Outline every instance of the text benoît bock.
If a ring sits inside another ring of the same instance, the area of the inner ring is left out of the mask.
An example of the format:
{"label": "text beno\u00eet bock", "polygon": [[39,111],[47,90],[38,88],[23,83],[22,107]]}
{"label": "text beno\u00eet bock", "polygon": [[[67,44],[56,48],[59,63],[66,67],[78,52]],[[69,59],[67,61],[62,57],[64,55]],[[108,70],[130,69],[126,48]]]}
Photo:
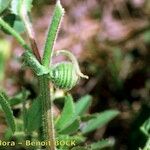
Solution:
{"label": "text beno\u00eet bock", "polygon": [[[34,141],[26,140],[22,142],[10,141],[6,141],[0,140],[0,146],[6,147],[10,147],[9,146],[13,147],[17,145],[32,146],[46,146],[50,145],[49,146],[51,145],[50,141]],[[68,147],[72,146],[76,146],[76,141],[74,140],[55,140],[55,145],[58,146],[70,146]]]}

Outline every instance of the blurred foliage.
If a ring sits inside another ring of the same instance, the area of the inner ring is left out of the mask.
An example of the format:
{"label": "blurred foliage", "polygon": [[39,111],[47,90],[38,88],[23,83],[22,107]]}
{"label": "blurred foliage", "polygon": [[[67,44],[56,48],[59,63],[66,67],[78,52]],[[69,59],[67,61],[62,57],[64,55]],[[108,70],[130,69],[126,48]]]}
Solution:
{"label": "blurred foliage", "polygon": [[2,39],[0,39],[0,88],[3,88],[1,87],[2,85],[2,81],[4,80],[5,74],[5,68],[8,60],[10,56],[10,45],[9,41]]}

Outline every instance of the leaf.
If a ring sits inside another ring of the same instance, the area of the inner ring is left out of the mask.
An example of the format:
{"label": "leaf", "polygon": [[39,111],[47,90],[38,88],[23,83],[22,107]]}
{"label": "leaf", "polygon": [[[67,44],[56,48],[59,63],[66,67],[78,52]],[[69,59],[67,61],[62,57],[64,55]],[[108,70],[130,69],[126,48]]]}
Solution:
{"label": "leaf", "polygon": [[[76,119],[77,121],[80,116],[81,115],[85,113],[89,107],[91,103],[91,96],[87,95],[85,96],[80,99],[79,100],[75,105],[75,111],[74,115],[69,119],[71,120],[68,120],[67,124],[61,128],[60,132],[65,131],[66,134],[67,131],[67,129],[69,134],[69,131],[71,134],[71,131],[68,130],[68,128],[69,130],[71,126],[72,128],[75,121],[77,124]],[[76,123],[76,127],[77,129],[77,125]]]}
{"label": "leaf", "polygon": [[[5,73],[5,66],[9,57],[10,57],[11,52],[11,48],[10,43],[7,39],[0,39],[0,82],[4,79]],[[0,87],[2,86],[1,84]]]}
{"label": "leaf", "polygon": [[140,128],[140,129],[146,136],[150,137],[150,118],[148,118],[143,124]]}
{"label": "leaf", "polygon": [[[20,92],[14,96],[9,99],[9,104],[10,102],[11,107],[19,104],[24,101],[25,98],[26,100],[30,93],[29,91],[24,89],[23,92]],[[25,94],[26,97],[24,97]]]}
{"label": "leaf", "polygon": [[65,98],[65,104],[61,115],[59,119],[56,124],[56,128],[60,130],[64,128],[64,127],[68,125],[68,123],[72,118],[74,115],[75,110],[74,105],[73,99],[71,95],[69,93]]}
{"label": "leaf", "polygon": [[14,22],[13,28],[15,28],[13,29],[19,33],[23,33],[25,30],[25,28],[23,22],[17,17]]}
{"label": "leaf", "polygon": [[12,0],[0,0],[0,13],[1,13],[6,9],[7,9],[11,1]]}
{"label": "leaf", "polygon": [[32,104],[32,105],[27,112],[27,130],[29,133],[32,132],[37,129],[41,126],[42,110],[41,102],[39,98],[35,99],[33,103]]}
{"label": "leaf", "polygon": [[79,121],[80,120],[75,120],[73,123],[63,130],[59,131],[60,134],[71,134],[75,132],[79,129],[79,124],[80,126]]}
{"label": "leaf", "polygon": [[12,110],[11,111],[10,103],[9,105],[7,98],[6,100],[6,96],[2,93],[0,93],[0,103],[2,108],[4,112],[6,117],[7,123],[13,132],[15,132],[15,127],[16,129],[15,125],[15,122]]}
{"label": "leaf", "polygon": [[76,115],[80,116],[84,114],[87,110],[91,104],[92,98],[90,95],[87,95],[79,99],[77,103],[75,105],[75,111]]}
{"label": "leaf", "polygon": [[92,143],[91,146],[90,146],[92,150],[98,150],[110,147],[114,146],[115,142],[116,141],[112,138],[113,139],[109,138],[111,139],[105,139],[95,143]]}
{"label": "leaf", "polygon": [[70,150],[92,150],[88,148],[84,146],[85,147],[79,146],[75,147],[74,147]]}
{"label": "leaf", "polygon": [[59,141],[64,140],[65,141],[69,140],[70,141],[74,141],[75,139],[75,144],[77,145],[81,143],[84,143],[86,139],[83,135],[79,134],[81,135],[75,135],[71,136],[67,134],[58,134],[57,140]]}
{"label": "leaf", "polygon": [[[19,17],[14,14],[7,14],[7,15],[3,17],[3,20],[9,24],[17,33],[23,33],[25,30],[24,24],[23,23],[20,19]],[[7,34],[11,34],[3,28],[0,28]]]}
{"label": "leaf", "polygon": [[48,34],[47,35],[44,49],[44,53],[43,57],[42,64],[47,67],[49,66],[50,59],[51,59],[53,54],[53,50],[54,44],[56,40],[58,34],[59,28],[60,25],[64,14],[64,10],[61,5],[60,0],[58,0],[55,7],[54,12],[51,23],[49,26]]}
{"label": "leaf", "polygon": [[97,117],[98,113],[93,113],[95,114],[87,114],[81,117],[81,121],[86,122]]}
{"label": "leaf", "polygon": [[26,8],[28,12],[30,12],[32,7],[32,1],[34,0],[12,0],[11,5],[11,11],[14,15],[15,14],[19,16],[20,15],[19,12],[20,10],[19,9],[21,8],[22,2],[26,5]]}
{"label": "leaf", "polygon": [[98,128],[100,128],[105,125],[110,121],[116,117],[119,113],[119,111],[115,110],[108,110],[106,111],[105,111],[101,113],[98,115],[97,116],[97,117],[87,122],[85,126],[81,129],[84,134],[92,131]]}

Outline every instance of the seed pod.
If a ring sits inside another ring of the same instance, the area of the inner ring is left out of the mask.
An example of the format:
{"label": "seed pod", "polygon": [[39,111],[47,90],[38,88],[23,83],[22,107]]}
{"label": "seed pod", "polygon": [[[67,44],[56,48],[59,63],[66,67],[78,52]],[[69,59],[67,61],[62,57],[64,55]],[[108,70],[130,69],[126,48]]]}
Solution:
{"label": "seed pod", "polygon": [[79,77],[76,72],[76,70],[73,64],[69,62],[61,62],[63,63],[59,63],[55,65],[54,64],[54,68],[53,66],[52,69],[50,73],[50,78],[52,82],[53,82],[55,86],[61,89],[69,90],[71,89],[77,84]]}

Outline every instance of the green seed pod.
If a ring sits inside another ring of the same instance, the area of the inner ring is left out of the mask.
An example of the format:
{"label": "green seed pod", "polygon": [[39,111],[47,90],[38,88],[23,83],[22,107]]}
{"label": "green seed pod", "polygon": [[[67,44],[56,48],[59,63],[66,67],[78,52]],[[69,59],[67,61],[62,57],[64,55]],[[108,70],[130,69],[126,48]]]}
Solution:
{"label": "green seed pod", "polygon": [[55,86],[61,89],[69,90],[71,89],[77,84],[79,77],[76,72],[76,70],[73,64],[69,62],[61,62],[63,63],[59,63],[55,65],[54,64],[54,68],[53,66],[52,69],[50,73],[50,78],[52,82],[53,82]]}
{"label": "green seed pod", "polygon": [[50,80],[52,81],[55,86],[61,89],[67,90],[71,90],[77,83],[80,77],[88,79],[88,76],[84,75],[81,71],[79,67],[79,65],[76,58],[75,57],[71,52],[64,50],[58,50],[60,51],[56,51],[55,56],[61,55],[60,54],[65,56],[69,58],[72,61],[70,62],[62,62],[55,65],[52,65],[49,75]]}

